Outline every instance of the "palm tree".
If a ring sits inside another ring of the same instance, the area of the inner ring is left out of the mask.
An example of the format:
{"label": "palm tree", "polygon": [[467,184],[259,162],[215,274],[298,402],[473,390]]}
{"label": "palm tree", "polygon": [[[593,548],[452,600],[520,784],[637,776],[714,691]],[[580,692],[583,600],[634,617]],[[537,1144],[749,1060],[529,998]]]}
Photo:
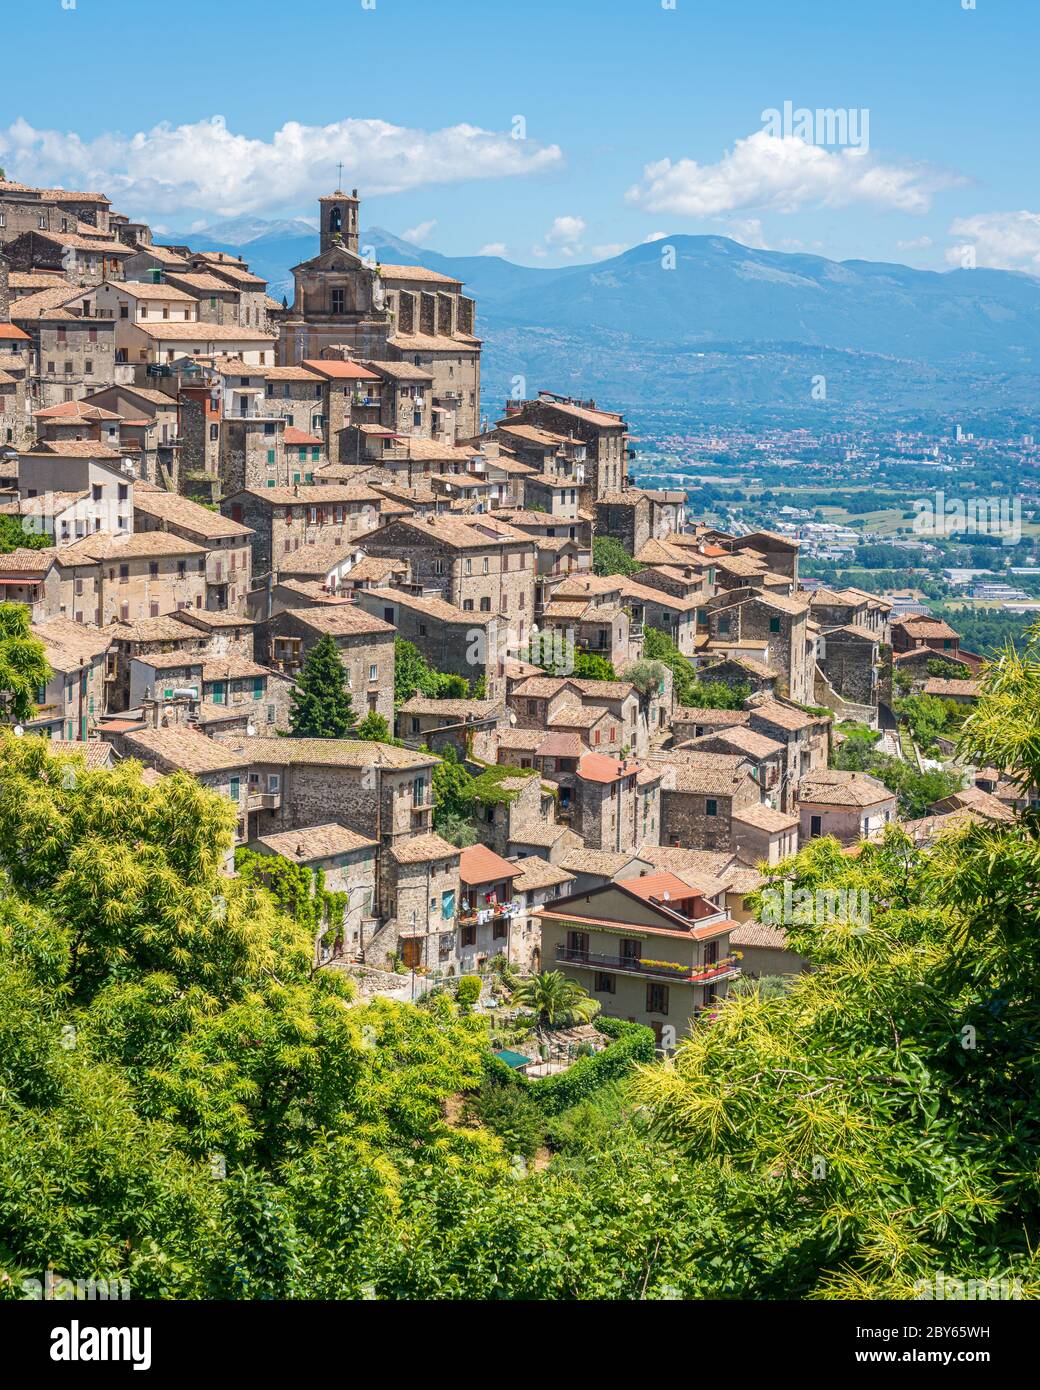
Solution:
{"label": "palm tree", "polygon": [[601,1010],[598,1001],[593,1000],[579,984],[559,971],[551,971],[536,975],[521,984],[514,994],[512,1001],[535,1010],[539,1024],[551,1027],[564,1026],[577,1022],[589,1022]]}

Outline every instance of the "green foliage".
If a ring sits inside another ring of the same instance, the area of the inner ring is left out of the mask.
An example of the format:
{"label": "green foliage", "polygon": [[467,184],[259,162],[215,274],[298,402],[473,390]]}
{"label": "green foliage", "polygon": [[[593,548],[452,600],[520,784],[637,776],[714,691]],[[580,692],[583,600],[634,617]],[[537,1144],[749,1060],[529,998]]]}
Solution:
{"label": "green foliage", "polygon": [[7,554],[19,549],[39,550],[52,547],[53,541],[51,536],[26,530],[20,518],[4,514],[0,516],[0,554]]}
{"label": "green foliage", "polygon": [[319,638],[308,653],[291,698],[290,725],[293,736],[312,738],[345,738],[349,736],[354,722],[352,702],[346,683],[346,674],[337,648],[332,638],[326,635]]}
{"label": "green foliage", "polygon": [[480,997],[482,989],[482,983],[479,976],[461,976],[456,989],[456,999],[460,1006],[467,1009],[476,1004]]}
{"label": "green foliage", "polygon": [[272,894],[279,909],[305,929],[312,941],[324,927],[333,941],[342,938],[343,923],[349,896],[346,892],[333,892],[326,888],[324,870],[313,870],[279,855],[261,854],[241,846],[235,850],[235,864],[238,875],[246,883],[267,888]]}
{"label": "green foliage", "polygon": [[379,742],[402,747],[402,742],[393,738],[392,732],[386,719],[375,711],[369,710],[363,719],[358,725],[352,736],[360,740]]}
{"label": "green foliage", "polygon": [[557,661],[549,660],[544,665],[544,669],[548,675],[572,675],[577,679],[605,681],[613,681],[618,678],[611,663],[605,656],[576,647],[573,656],[573,666],[566,660]]}
{"label": "green foliage", "polygon": [[682,707],[734,709],[742,708],[750,693],[750,685],[744,682],[732,687],[721,681],[701,682],[691,661],[682,654],[667,633],[648,626],[644,632],[643,659],[658,662],[670,668],[673,674],[673,688],[676,704]]}
{"label": "green foliage", "polygon": [[941,657],[937,657],[927,661],[927,672],[929,676],[939,678],[957,680],[971,679],[971,673],[965,666],[952,662]]}
{"label": "green foliage", "polygon": [[395,709],[398,709],[418,692],[423,696],[433,699],[464,698],[471,697],[470,683],[464,676],[438,672],[428,665],[417,646],[397,636],[395,640]]}
{"label": "green foliage", "polygon": [[28,608],[21,604],[0,602],[0,721],[13,724],[33,717],[37,693],[48,681],[53,673],[47,661],[43,645],[31,632]]}
{"label": "green foliage", "polygon": [[[459,759],[455,749],[449,744],[442,749],[432,775],[435,806],[433,819],[435,828],[448,839],[448,834],[465,834],[464,826],[473,831],[472,820],[491,806],[512,803],[518,794],[515,790],[502,787],[502,781],[519,777],[536,775],[533,769],[522,769],[501,765],[488,765],[477,775],[472,775]],[[465,843],[475,843],[475,832]],[[452,844],[460,844],[459,839],[451,839]]]}
{"label": "green foliage", "polygon": [[532,1158],[545,1140],[546,1118],[536,1101],[524,1089],[487,1079],[467,1107],[467,1115],[473,1121],[485,1126],[499,1137],[510,1154],[519,1154],[528,1159]]}
{"label": "green foliage", "polygon": [[[486,1019],[463,1016],[446,991],[417,1009],[383,1000],[358,1005],[340,971],[312,970],[310,930],[293,916],[299,892],[284,878],[288,910],[252,875],[223,876],[235,819],[230,803],[179,774],[146,786],[133,762],[105,772],[53,752],[42,739],[0,734],[0,1246],[5,1270],[130,1279],[135,1297],[381,1299],[911,1299],[933,1277],[1019,1279],[1024,1299],[1040,1294],[1037,1047],[1040,1025],[1040,816],[1029,811],[1010,823],[960,821],[922,851],[896,826],[852,856],[826,838],[766,872],[770,887],[867,893],[868,920],[819,919],[788,927],[790,943],[812,969],[782,982],[747,982],[692,1026],[670,1063],[654,1062],[651,1030],[600,1018],[612,1045],[548,1079],[518,1078],[489,1053]],[[1020,654],[1009,649],[982,677],[985,692],[960,729],[964,761],[997,767],[1024,787],[1040,785],[1040,632]],[[538,1153],[543,1134],[556,1155],[524,1176],[510,1156]]]}
{"label": "green foliage", "polygon": [[[940,736],[946,735],[951,724],[951,711],[943,700],[934,696],[920,694],[894,700],[894,710],[898,717],[909,725],[915,742],[924,749],[932,748]],[[952,706],[959,712],[960,707]]]}
{"label": "green foliage", "polygon": [[589,1022],[599,1011],[599,1003],[589,997],[587,993],[578,983],[559,971],[548,971],[535,975],[521,985],[513,995],[514,1003],[532,1009],[539,1023],[550,1027],[563,1026],[578,1022]]}
{"label": "green foliage", "polygon": [[932,803],[961,788],[963,780],[959,773],[936,770],[918,771],[915,763],[881,753],[876,746],[876,738],[852,734],[838,747],[831,764],[839,769],[865,772],[880,779],[888,789],[897,794],[899,814],[905,819],[917,819],[927,814]]}
{"label": "green foliage", "polygon": [[660,690],[665,678],[665,668],[662,662],[643,659],[624,669],[623,679],[631,683],[635,688],[643,700],[648,700],[652,695]]}
{"label": "green foliage", "polygon": [[607,534],[593,537],[592,549],[594,573],[601,576],[623,575],[631,578],[643,568],[629,553],[620,540]]}

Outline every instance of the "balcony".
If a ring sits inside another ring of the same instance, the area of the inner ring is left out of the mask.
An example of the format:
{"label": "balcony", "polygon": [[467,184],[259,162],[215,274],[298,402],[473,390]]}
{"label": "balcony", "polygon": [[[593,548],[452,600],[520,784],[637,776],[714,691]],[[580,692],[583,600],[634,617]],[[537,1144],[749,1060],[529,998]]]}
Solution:
{"label": "balcony", "polygon": [[279,808],[281,804],[280,792],[257,792],[251,789],[248,794],[247,801],[247,811],[274,810]]}
{"label": "balcony", "polygon": [[726,957],[715,962],[700,964],[671,963],[626,956],[618,956],[573,949],[559,944],[556,949],[557,962],[580,966],[594,970],[634,974],[684,984],[707,984],[726,978],[734,978],[741,973],[734,956]]}

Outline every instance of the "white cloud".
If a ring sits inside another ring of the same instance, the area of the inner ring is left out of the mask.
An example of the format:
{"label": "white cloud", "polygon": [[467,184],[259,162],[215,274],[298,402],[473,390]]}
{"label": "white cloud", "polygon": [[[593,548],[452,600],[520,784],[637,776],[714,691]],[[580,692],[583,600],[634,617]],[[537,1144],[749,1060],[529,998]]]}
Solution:
{"label": "white cloud", "polygon": [[765,239],[762,222],[759,218],[734,219],[727,224],[727,234],[733,239],[746,246],[755,249],[770,249]]}
{"label": "white cloud", "polygon": [[609,259],[617,256],[629,249],[628,243],[611,243],[589,247],[589,257],[595,261]]}
{"label": "white cloud", "polygon": [[667,238],[669,233],[661,231],[650,233],[644,240],[644,244],[652,243]]}
{"label": "white cloud", "polygon": [[914,213],[927,212],[933,192],[964,181],[957,176],[921,165],[884,164],[868,151],[852,148],[832,150],[792,137],[777,137],[759,130],[741,140],[715,165],[701,165],[688,157],[673,164],[669,158],[645,166],[642,180],[627,191],[626,200],[651,212],[702,218],[755,208],[767,208],[787,214],[805,206],[841,206],[858,202]]}
{"label": "white cloud", "polygon": [[506,255],[508,249],[505,243],[497,242],[493,242],[485,245],[478,250],[476,254],[479,256],[502,257]]}
{"label": "white cloud", "polygon": [[946,250],[947,263],[959,266],[963,265],[963,245],[968,244],[974,246],[976,264],[998,269],[1019,270],[1040,274],[1040,214],[1021,210],[1016,212],[978,214],[971,217],[956,219],[949,228],[949,235],[960,239],[961,245]]}
{"label": "white cloud", "polygon": [[579,243],[587,227],[587,223],[583,218],[576,216],[558,216],[544,238],[547,245],[562,246],[573,246]]}
{"label": "white cloud", "polygon": [[933,244],[932,238],[927,235],[923,235],[917,238],[906,240],[900,240],[896,242],[897,249],[901,251],[921,250],[930,248]]}
{"label": "white cloud", "polygon": [[422,245],[432,233],[438,224],[434,218],[422,222],[415,227],[407,230],[402,235],[405,240],[417,245]]}
{"label": "white cloud", "polygon": [[172,214],[183,224],[201,213],[210,219],[302,208],[336,185],[338,162],[343,161],[343,185],[358,187],[363,197],[395,193],[431,184],[536,173],[562,164],[562,150],[464,124],[433,131],[407,128],[372,119],[346,119],[323,127],[287,122],[265,140],[234,133],[220,115],[179,127],[164,123],[129,136],[114,131],[86,141],[74,133],[36,129],[20,118],[0,131],[0,161],[10,178],[40,185],[105,191],[119,210],[135,215]]}

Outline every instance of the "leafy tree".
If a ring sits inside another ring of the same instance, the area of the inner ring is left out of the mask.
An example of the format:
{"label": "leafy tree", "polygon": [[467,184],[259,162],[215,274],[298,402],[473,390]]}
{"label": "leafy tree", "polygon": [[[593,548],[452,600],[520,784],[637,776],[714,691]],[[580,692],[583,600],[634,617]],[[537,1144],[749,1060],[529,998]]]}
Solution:
{"label": "leafy tree", "polygon": [[656,661],[670,668],[673,674],[673,687],[676,703],[683,707],[710,708],[741,708],[750,693],[750,686],[743,683],[733,687],[718,681],[701,682],[693,664],[686,658],[667,634],[655,628],[647,627],[644,632],[643,660]]}
{"label": "leafy tree", "polygon": [[386,743],[395,743],[387,719],[371,709],[357,726],[354,735],[356,739]]}
{"label": "leafy tree", "polygon": [[552,1027],[565,1026],[575,1022],[588,1022],[599,1012],[600,1006],[578,983],[559,971],[548,971],[534,976],[520,985],[513,995],[513,1002],[534,1012],[540,1024]]}
{"label": "leafy tree", "polygon": [[0,554],[7,554],[19,549],[39,550],[52,547],[52,538],[45,534],[26,530],[19,518],[8,515],[0,515]]}
{"label": "leafy tree", "polygon": [[617,538],[608,535],[594,536],[592,548],[593,552],[593,567],[595,574],[602,576],[610,576],[618,574],[630,577],[638,573],[642,567],[631,555]]}
{"label": "leafy tree", "polygon": [[624,670],[622,678],[633,685],[644,702],[659,690],[665,678],[665,668],[661,662],[642,659]]}
{"label": "leafy tree", "polygon": [[927,662],[927,672],[929,676],[946,679],[961,680],[970,679],[971,673],[965,666],[952,662],[941,657],[937,657]]}
{"label": "leafy tree", "polygon": [[946,733],[949,722],[949,712],[945,703],[939,698],[922,694],[895,700],[894,705],[896,714],[908,724],[916,742],[925,748],[931,748],[939,737]]}
{"label": "leafy tree", "polygon": [[416,646],[399,636],[395,640],[395,710],[417,693],[431,699],[466,698],[470,696],[470,683],[465,677],[455,674],[438,672],[429,666]]}
{"label": "leafy tree", "polygon": [[354,722],[352,702],[346,683],[346,674],[337,648],[332,638],[326,635],[321,637],[309,650],[291,699],[290,712],[290,725],[293,736],[315,738],[345,738],[349,736]]}
{"label": "leafy tree", "polygon": [[0,602],[0,721],[8,723],[23,721],[32,717],[38,692],[48,681],[53,673],[47,661],[43,645],[31,632],[28,608],[23,604]]}

